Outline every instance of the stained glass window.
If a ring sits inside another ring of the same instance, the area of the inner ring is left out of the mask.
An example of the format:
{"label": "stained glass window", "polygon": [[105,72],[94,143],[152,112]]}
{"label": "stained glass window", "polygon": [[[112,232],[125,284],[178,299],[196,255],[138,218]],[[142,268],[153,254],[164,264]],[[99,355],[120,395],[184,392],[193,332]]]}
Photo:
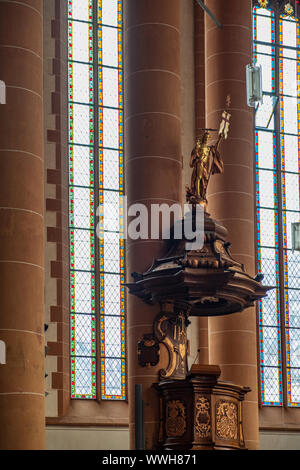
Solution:
{"label": "stained glass window", "polygon": [[258,255],[258,268],[265,276],[264,282],[274,288],[265,299],[259,302],[259,333],[260,355],[261,401],[262,405],[293,406],[300,406],[300,253],[291,251],[291,222],[300,221],[300,193],[299,188],[300,172],[300,28],[298,19],[285,16],[275,1],[270,3],[275,7],[269,9],[254,7],[253,21],[254,43],[254,61],[262,66],[263,89],[264,99],[255,112],[256,178],[256,199]]}
{"label": "stained glass window", "polygon": [[[122,0],[68,0],[68,65],[69,141],[69,215],[70,237],[70,263],[71,387],[71,398],[107,400],[125,400],[125,317],[124,294],[124,242],[121,238],[122,216],[120,197],[123,193],[123,91],[122,36]],[[97,217],[100,213],[105,223],[102,230],[97,231]]]}

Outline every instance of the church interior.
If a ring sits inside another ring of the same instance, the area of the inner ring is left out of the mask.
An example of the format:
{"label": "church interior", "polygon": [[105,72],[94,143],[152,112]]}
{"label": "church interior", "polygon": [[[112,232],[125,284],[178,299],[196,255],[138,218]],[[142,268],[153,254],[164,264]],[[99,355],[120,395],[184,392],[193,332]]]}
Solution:
{"label": "church interior", "polygon": [[[0,0],[0,450],[253,450],[300,450],[300,0]],[[184,231],[189,219],[194,238]]]}

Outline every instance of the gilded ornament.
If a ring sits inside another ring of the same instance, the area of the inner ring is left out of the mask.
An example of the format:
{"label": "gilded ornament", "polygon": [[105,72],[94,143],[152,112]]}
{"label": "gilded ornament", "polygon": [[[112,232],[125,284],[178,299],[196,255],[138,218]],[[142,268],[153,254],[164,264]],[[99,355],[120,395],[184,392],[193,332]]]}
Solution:
{"label": "gilded ornament", "polygon": [[182,380],[185,379],[187,372],[187,336],[186,329],[188,324],[187,315],[183,313],[176,314],[172,313],[162,313],[156,318],[154,329],[157,340],[165,345],[169,354],[169,363],[167,369],[160,369],[160,378],[163,379],[169,378]]}
{"label": "gilded ornament", "polygon": [[220,400],[216,405],[216,434],[218,438],[229,440],[238,440],[238,409],[236,403]]}
{"label": "gilded ornament", "polygon": [[210,408],[210,404],[209,400],[205,397],[199,397],[196,406],[195,425],[195,429],[200,438],[204,439],[209,437],[211,432],[211,425]]}
{"label": "gilded ornament", "polygon": [[285,12],[288,16],[292,16],[294,14],[294,10],[292,5],[291,5],[289,1],[285,6]]}
{"label": "gilded ornament", "polygon": [[259,0],[260,7],[263,8],[267,8],[268,4],[268,0]]}

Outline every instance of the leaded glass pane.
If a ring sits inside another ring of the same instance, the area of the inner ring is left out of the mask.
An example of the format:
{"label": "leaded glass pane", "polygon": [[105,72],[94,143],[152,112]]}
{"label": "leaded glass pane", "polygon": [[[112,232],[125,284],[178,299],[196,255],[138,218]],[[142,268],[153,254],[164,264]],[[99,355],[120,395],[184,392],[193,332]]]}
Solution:
{"label": "leaded glass pane", "polygon": [[112,273],[119,273],[120,269],[120,237],[119,233],[105,232],[104,235],[104,271]]}
{"label": "leaded glass pane", "polygon": [[84,357],[88,357],[95,356],[96,352],[95,335],[95,318],[90,315],[77,314],[73,316],[72,325],[72,330],[74,341],[74,355]]}
{"label": "leaded glass pane", "polygon": [[278,367],[278,355],[280,354],[280,350],[278,342],[280,338],[280,332],[278,328],[267,327],[263,327],[263,334],[264,356],[264,366],[273,367]]}
{"label": "leaded glass pane", "polygon": [[118,190],[120,185],[120,169],[119,152],[105,149],[103,152],[103,185],[104,189],[114,190]]}
{"label": "leaded glass pane", "polygon": [[289,250],[287,253],[288,271],[288,283],[289,289],[299,289],[300,287],[300,253],[298,252],[293,252]]}
{"label": "leaded glass pane", "polygon": [[90,189],[82,187],[73,187],[70,189],[71,193],[71,200],[74,206],[74,227],[79,228],[86,228],[86,229],[90,228],[91,223],[90,219],[91,199],[93,197],[93,193]]}
{"label": "leaded glass pane", "polygon": [[96,377],[95,366],[95,362],[94,358],[80,357],[74,357],[71,361],[72,385],[72,398],[84,398],[89,399],[96,398],[96,389],[95,385]]}
{"label": "leaded glass pane", "polygon": [[120,3],[120,1],[116,0],[102,0],[102,13],[99,17],[99,21],[100,21],[105,25],[119,26],[118,25],[118,3]]}
{"label": "leaded glass pane", "polygon": [[74,311],[78,313],[91,313],[93,305],[92,298],[92,289],[94,289],[93,281],[92,276],[94,275],[90,272],[85,272],[75,271],[71,273],[71,282],[72,288],[74,285],[74,300],[73,298]]}
{"label": "leaded glass pane", "polygon": [[291,47],[296,48],[297,44],[297,25],[296,21],[289,19],[288,20],[284,20],[281,22],[282,26],[282,44],[286,46],[290,46]]}
{"label": "leaded glass pane", "polygon": [[[276,180],[273,171],[263,170],[258,170],[258,178],[259,186],[262,190],[260,192],[260,205],[265,208],[274,208],[274,189],[276,192],[276,187],[274,188],[274,181],[276,184]],[[272,218],[273,225],[271,227],[271,232],[274,232],[274,214],[271,216],[266,216],[267,220],[268,219]],[[263,212],[261,209],[261,221],[263,218]],[[274,246],[273,242],[270,246]],[[264,245],[264,243],[261,244]]]}
{"label": "leaded glass pane", "polygon": [[286,173],[283,175],[284,177],[286,204],[286,210],[291,211],[298,211],[300,210],[299,203],[299,193],[300,195],[299,186],[299,174],[294,174]]}
{"label": "leaded glass pane", "polygon": [[271,17],[270,15],[266,16],[262,16],[260,11],[259,10],[259,15],[257,15],[256,20],[256,29],[257,27],[256,41],[260,41],[266,43],[272,43],[271,21]]}
{"label": "leaded glass pane", "polygon": [[282,68],[283,66],[282,75],[282,91],[284,95],[289,95],[295,97],[297,96],[297,61],[288,59],[283,59],[282,62]]}
{"label": "leaded glass pane", "polygon": [[257,162],[256,163],[258,168],[273,169],[274,167],[274,157],[276,149],[275,135],[272,132],[256,131],[256,158]]}
{"label": "leaded glass pane", "polygon": [[262,404],[278,405],[282,403],[281,398],[281,388],[282,386],[280,378],[279,368],[271,367],[263,367],[262,390]]}
{"label": "leaded glass pane", "polygon": [[91,11],[92,0],[71,0],[73,1],[69,1],[69,18],[76,19],[82,21],[91,21],[92,19],[92,9]]}
{"label": "leaded glass pane", "polygon": [[108,148],[117,149],[119,148],[119,128],[120,110],[104,108],[103,111],[103,146]]}
{"label": "leaded glass pane", "polygon": [[[71,346],[72,398],[95,399],[101,390],[101,399],[125,399],[125,329],[124,280],[124,241],[119,239],[122,222],[120,200],[123,190],[123,84],[122,57],[122,0],[100,0],[97,9],[95,0],[68,0],[68,77],[69,119],[69,198],[70,256]],[[104,227],[97,227],[96,216],[104,214]],[[100,370],[101,382],[96,384],[96,367]],[[98,357],[96,345],[98,340],[100,349]],[[95,135],[95,129],[99,129],[99,134]],[[94,65],[99,62],[98,71]],[[99,209],[96,214],[96,201]]]}
{"label": "leaded glass pane", "polygon": [[118,91],[119,77],[119,70],[111,68],[103,67],[103,106],[118,108],[119,106],[119,95]]}
{"label": "leaded glass pane", "polygon": [[282,104],[283,122],[284,132],[286,133],[293,134],[297,135],[298,131],[298,103],[296,98],[284,96],[282,99]]}
{"label": "leaded glass pane", "polygon": [[120,290],[121,284],[120,275],[112,274],[104,274],[104,286],[105,298],[104,307],[106,315],[121,315],[121,307]]}
{"label": "leaded glass pane", "polygon": [[[289,310],[289,314],[287,320],[288,323],[291,328],[296,328],[300,329],[300,289],[299,291],[300,284],[298,283],[297,289],[290,289],[288,293]],[[299,332],[297,329],[298,333],[296,334],[299,334]]]}
{"label": "leaded glass pane", "polygon": [[257,16],[265,16],[269,17],[274,15],[273,14],[270,10],[264,8],[254,7],[254,11],[255,17],[257,12]]}
{"label": "leaded glass pane", "polygon": [[[255,112],[256,140],[256,186],[257,216],[258,246],[258,270],[264,274],[264,281],[266,285],[274,286],[274,290],[270,291],[267,296],[259,302],[259,330],[261,377],[261,395],[262,403],[268,405],[275,404],[280,405],[282,401],[281,368],[280,300],[279,281],[278,208],[278,202],[277,151],[276,138],[275,129],[275,115],[277,107],[277,101],[275,95],[275,69],[276,65],[275,42],[275,24],[274,13],[264,9],[254,8],[254,61],[262,65],[263,89],[264,93],[263,104],[259,105]],[[262,127],[268,130],[262,132]]]}
{"label": "leaded glass pane", "polygon": [[[294,222],[299,222],[300,218],[300,212],[287,212],[283,215],[285,215],[284,219],[285,227],[285,232],[286,236],[285,240],[286,246],[288,249],[292,249],[292,242],[291,227],[291,223]],[[299,268],[300,270],[300,265]]]}
{"label": "leaded glass pane", "polygon": [[266,326],[277,326],[278,322],[277,306],[278,298],[278,289],[274,289],[270,291],[269,291],[267,295],[260,303],[261,319],[261,323],[265,325]]}
{"label": "leaded glass pane", "polygon": [[297,367],[295,368],[300,368],[300,339],[299,330],[297,329],[289,329],[288,333],[289,339],[290,359],[290,365],[292,368]]}
{"label": "leaded glass pane", "polygon": [[123,383],[123,379],[125,376],[125,361],[120,359],[113,359],[107,358],[105,362],[102,362],[102,373],[105,378],[105,386],[102,387],[102,399],[108,399],[121,398],[124,392],[123,391],[124,388]]}
{"label": "leaded glass pane", "polygon": [[116,28],[101,26],[100,30],[102,34],[102,63],[104,66],[119,67],[119,46],[118,29]]}
{"label": "leaded glass pane", "polygon": [[261,246],[266,247],[270,247],[275,246],[275,232],[274,228],[275,222],[275,215],[274,210],[262,209],[260,211],[260,240]]}
{"label": "leaded glass pane", "polygon": [[[272,49],[268,47],[259,45],[257,47],[258,54],[257,55],[256,63],[262,66],[262,82],[263,92],[270,92],[274,91],[274,87],[273,72],[274,54],[272,57]],[[262,48],[264,48],[264,54],[261,54]]]}
{"label": "leaded glass pane", "polygon": [[117,316],[117,317],[112,316],[112,317],[107,316],[104,318],[105,338],[105,357],[110,358],[121,357],[121,346],[120,342],[121,328],[121,318]]}
{"label": "leaded glass pane", "polygon": [[298,140],[298,136],[286,135],[284,137],[284,167],[285,171],[289,172],[298,173],[299,169],[299,159]]}
{"label": "leaded glass pane", "polygon": [[91,119],[92,109],[87,105],[75,104],[75,102],[72,106],[72,114],[73,136],[73,143],[79,144],[90,145],[91,139],[90,133],[92,124]]}
{"label": "leaded glass pane", "polygon": [[79,63],[73,62],[75,63],[69,64],[69,69],[70,71],[69,80],[72,76],[72,83],[69,82],[69,85],[72,91],[72,96],[70,96],[70,99],[78,103],[84,103],[88,104],[93,102],[93,97],[92,93],[93,89],[93,69],[91,65]]}
{"label": "leaded glass pane", "polygon": [[70,185],[79,186],[83,186],[87,187],[90,186],[91,178],[91,173],[93,166],[93,148],[86,146],[73,145],[69,147],[70,163],[70,168],[69,181]]}
{"label": "leaded glass pane", "polygon": [[289,404],[292,406],[297,406],[298,408],[300,401],[300,369],[290,369],[292,370],[288,370],[288,392]]}
{"label": "leaded glass pane", "polygon": [[72,43],[72,48],[69,49],[69,59],[75,61],[89,63],[92,51],[91,52],[92,42],[92,25],[87,23],[78,22],[69,22],[70,26],[71,35]]}
{"label": "leaded glass pane", "polygon": [[120,195],[118,192],[105,190],[103,193],[103,197],[104,201],[103,205],[104,217],[104,230],[116,232],[120,232]]}
{"label": "leaded glass pane", "polygon": [[267,285],[272,286],[276,286],[276,268],[277,258],[275,249],[265,248],[261,248],[260,251],[259,263],[260,265],[260,270],[264,275],[264,281]]}
{"label": "leaded glass pane", "polygon": [[74,257],[74,262],[71,266],[71,269],[87,271],[91,270],[91,264],[93,252],[92,246],[94,242],[94,235],[93,231],[76,229],[71,232],[73,236],[72,247],[76,255]]}
{"label": "leaded glass pane", "polygon": [[255,120],[256,122],[256,126],[259,127],[266,128],[270,130],[274,130],[274,115],[272,115],[274,107],[274,97],[272,96],[264,95],[263,102],[264,103],[260,104],[256,112],[256,116]]}

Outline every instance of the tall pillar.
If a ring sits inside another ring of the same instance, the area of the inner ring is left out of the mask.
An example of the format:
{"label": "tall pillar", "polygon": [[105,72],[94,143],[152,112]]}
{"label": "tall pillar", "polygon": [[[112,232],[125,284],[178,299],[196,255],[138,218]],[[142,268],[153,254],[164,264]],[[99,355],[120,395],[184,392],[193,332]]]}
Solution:
{"label": "tall pillar", "polygon": [[194,0],[194,11],[195,33],[194,45],[195,55],[195,115],[196,137],[200,136],[204,127],[205,129],[205,65],[204,50],[205,46],[204,23],[204,11],[198,3]]}
{"label": "tall pillar", "polygon": [[[179,30],[180,0],[130,0],[124,4],[125,32],[125,132],[126,177],[128,204],[143,203],[149,208],[152,203],[158,204],[165,203],[169,205],[181,202],[181,175],[182,169],[180,108],[181,110],[180,51],[180,34]],[[150,307],[132,296],[128,296],[127,309],[128,341],[128,367],[131,447],[134,447],[134,383],[142,384],[145,409],[146,448],[152,449],[158,438],[158,424],[159,416],[157,392],[152,388],[152,383],[157,382],[159,369],[166,366],[168,354],[162,345],[160,363],[155,368],[144,368],[139,365],[137,359],[137,343],[145,333],[152,333],[154,317],[159,313],[159,307]],[[132,271],[143,272],[151,265],[154,258],[163,255],[166,249],[165,242],[157,240],[127,240],[127,251],[128,281]]]}
{"label": "tall pillar", "polygon": [[0,449],[43,449],[45,445],[44,376],[44,330],[43,326],[44,306],[44,277],[43,170],[43,90],[42,43],[42,0],[0,1],[0,79],[6,83],[7,93],[5,105],[0,105],[0,312],[0,339],[6,343],[6,365],[0,365]]}
{"label": "tall pillar", "polygon": [[[240,262],[244,263],[247,272],[254,275],[255,263],[254,218],[253,150],[253,112],[247,107],[246,98],[245,65],[251,62],[252,22],[252,0],[207,0],[206,5],[223,25],[222,29],[218,28],[208,15],[205,15],[205,37],[206,97],[206,125],[210,128],[218,128],[222,111],[225,106],[226,95],[231,94],[231,110],[232,118],[229,138],[220,148],[225,165],[224,175],[215,175],[210,183],[208,204],[209,212],[229,230],[228,238],[232,243],[232,255]],[[244,416],[246,445],[250,450],[258,447],[257,365],[256,332],[256,309],[252,308],[241,313],[229,316],[209,319],[209,345],[210,363],[220,365],[223,379],[251,387],[252,392],[248,394],[244,403]]]}
{"label": "tall pillar", "polygon": [[[205,41],[204,32],[204,12],[198,3],[194,0],[195,7],[194,10],[195,32],[195,40],[194,44],[195,56],[195,126],[196,138],[200,137],[203,132],[201,129],[205,128],[205,77],[204,54]],[[198,330],[199,332],[199,351],[198,363],[203,364],[208,364],[209,360],[208,355],[208,317],[199,318]]]}

